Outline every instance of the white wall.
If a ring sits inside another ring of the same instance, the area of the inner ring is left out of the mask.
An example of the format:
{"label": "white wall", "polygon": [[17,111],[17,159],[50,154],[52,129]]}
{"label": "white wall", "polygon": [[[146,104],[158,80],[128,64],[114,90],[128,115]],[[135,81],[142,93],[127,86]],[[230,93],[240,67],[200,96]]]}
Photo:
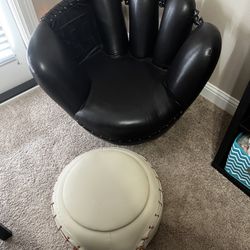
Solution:
{"label": "white wall", "polygon": [[32,0],[34,5],[34,7],[36,11],[37,15],[39,19],[46,13],[55,5],[61,1],[59,0]]}
{"label": "white wall", "polygon": [[250,78],[250,0],[197,0],[197,6],[200,10],[205,21],[209,21],[217,26],[221,32],[223,44],[222,47],[222,53],[218,64],[216,70],[210,80],[211,82],[222,90],[236,98],[240,99],[245,88]]}

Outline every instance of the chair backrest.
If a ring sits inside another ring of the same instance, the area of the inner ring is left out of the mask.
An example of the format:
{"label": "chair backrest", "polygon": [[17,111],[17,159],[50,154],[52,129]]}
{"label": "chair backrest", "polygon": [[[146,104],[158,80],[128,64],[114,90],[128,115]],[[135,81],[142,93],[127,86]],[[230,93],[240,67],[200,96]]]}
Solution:
{"label": "chair backrest", "polygon": [[[127,32],[122,11],[121,2],[120,0],[92,0],[94,11],[98,21],[98,28],[100,32],[103,45],[106,53],[115,56],[123,55],[127,52],[128,48],[133,55],[138,58],[152,57],[155,64],[162,67],[166,67],[170,65],[178,51],[192,30],[196,8],[195,0],[168,0],[165,5],[163,1],[153,0],[129,0],[129,48],[128,43]],[[165,7],[160,26],[159,29],[159,4]]]}
{"label": "chair backrest", "polygon": [[[179,50],[188,37],[192,29],[195,21],[197,25],[197,14],[195,0],[96,0],[64,0],[42,18],[62,40],[74,58],[79,64],[83,61],[96,50],[102,47],[106,53],[112,56],[121,56],[129,52],[137,58],[141,58],[152,57],[153,63],[163,68],[168,68],[173,61]],[[129,5],[129,30],[126,29],[122,7],[123,1]],[[159,6],[164,8],[164,10],[159,27]]]}
{"label": "chair backrest", "polygon": [[61,40],[67,51],[70,53],[73,60],[80,64],[83,61],[96,50],[100,48],[101,44],[99,33],[96,23],[96,19],[94,15],[91,0],[63,0],[47,13],[41,20],[42,22],[46,22],[53,31],[57,37]]}

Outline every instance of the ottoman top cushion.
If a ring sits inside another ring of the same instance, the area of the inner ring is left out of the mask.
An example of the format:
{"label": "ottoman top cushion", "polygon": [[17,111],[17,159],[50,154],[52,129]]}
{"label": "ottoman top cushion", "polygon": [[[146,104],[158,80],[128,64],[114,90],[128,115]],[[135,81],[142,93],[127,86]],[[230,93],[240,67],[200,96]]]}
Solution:
{"label": "ottoman top cushion", "polygon": [[118,229],[124,227],[134,221],[142,212],[146,206],[149,194],[149,183],[147,175],[140,161],[127,151],[114,148],[102,149],[94,150],[79,156],[72,166],[67,175],[63,184],[63,201],[65,208],[72,219],[80,225],[91,230],[106,232]]}

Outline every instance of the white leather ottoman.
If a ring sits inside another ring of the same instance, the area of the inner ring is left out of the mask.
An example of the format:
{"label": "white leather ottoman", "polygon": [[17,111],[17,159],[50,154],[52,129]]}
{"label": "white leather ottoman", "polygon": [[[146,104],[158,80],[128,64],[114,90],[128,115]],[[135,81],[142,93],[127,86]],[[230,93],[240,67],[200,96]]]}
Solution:
{"label": "white leather ottoman", "polygon": [[68,165],[63,171],[59,177],[54,189],[52,200],[52,208],[54,216],[58,229],[63,235],[66,241],[72,244],[75,249],[92,250],[128,250],[145,249],[157,230],[160,222],[163,206],[163,199],[161,185],[158,177],[155,171],[147,161],[141,156],[128,150],[117,148],[106,148],[91,151],[79,156]]}

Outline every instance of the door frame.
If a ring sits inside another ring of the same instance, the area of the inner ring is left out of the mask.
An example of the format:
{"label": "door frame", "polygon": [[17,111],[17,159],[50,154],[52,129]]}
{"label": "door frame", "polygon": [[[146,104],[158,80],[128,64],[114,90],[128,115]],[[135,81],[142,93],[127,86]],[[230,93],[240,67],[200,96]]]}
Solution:
{"label": "door frame", "polygon": [[39,21],[33,4],[32,0],[20,0],[22,1],[16,0],[7,0],[8,3],[14,16],[16,22],[21,35],[24,41],[26,48],[27,48],[32,34],[39,23]]}
{"label": "door frame", "polygon": [[[28,48],[28,45],[33,32],[34,32],[39,23],[39,21],[33,4],[32,0],[8,0],[5,2],[7,2],[10,8],[13,15],[19,31],[23,41],[26,48]],[[29,80],[29,81],[22,83],[19,85],[1,94],[0,95],[0,106],[4,104],[2,103],[7,103],[8,100],[13,98],[34,87],[38,85],[37,84],[34,79]]]}

